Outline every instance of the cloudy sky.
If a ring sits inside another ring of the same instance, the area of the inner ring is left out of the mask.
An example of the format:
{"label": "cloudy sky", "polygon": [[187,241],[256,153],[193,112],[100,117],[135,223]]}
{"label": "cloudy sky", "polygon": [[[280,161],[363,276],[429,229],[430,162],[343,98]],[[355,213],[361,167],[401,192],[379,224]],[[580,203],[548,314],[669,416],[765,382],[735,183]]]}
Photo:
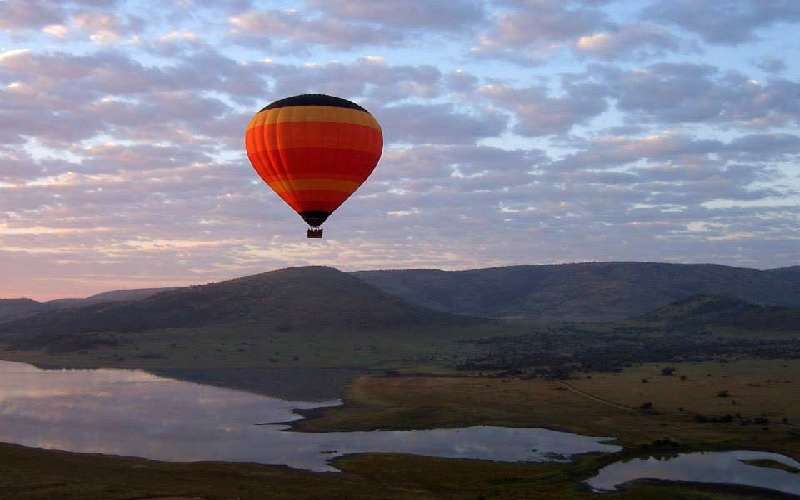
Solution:
{"label": "cloudy sky", "polygon": [[[555,263],[594,260],[645,260],[716,263],[764,268],[800,264],[800,20],[800,2],[793,0],[380,0],[214,1],[0,0],[0,297],[27,296],[41,299],[84,295],[108,289],[201,283],[293,265],[326,264],[349,270],[410,267],[464,268],[523,263]],[[305,224],[257,178],[243,153],[242,134],[251,114],[275,99],[304,92],[323,92],[357,100],[381,121],[387,147],[373,177],[327,222],[325,240],[305,240]]]}

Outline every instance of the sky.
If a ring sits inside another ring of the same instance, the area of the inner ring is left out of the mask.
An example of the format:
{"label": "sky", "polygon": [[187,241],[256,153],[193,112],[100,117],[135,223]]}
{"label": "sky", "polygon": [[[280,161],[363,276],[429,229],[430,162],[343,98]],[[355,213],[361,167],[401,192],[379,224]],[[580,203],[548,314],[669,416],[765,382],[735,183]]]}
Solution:
{"label": "sky", "polygon": [[[800,2],[793,0],[380,0],[220,1],[152,0],[0,0],[0,297],[79,297],[110,289],[198,284],[295,265],[331,265],[341,269],[422,268],[459,269],[505,265],[619,260],[700,263],[769,268],[800,264]],[[359,102],[382,123],[385,143],[383,157],[371,178],[326,222],[324,240],[306,240],[304,222],[258,179],[243,151],[243,132],[252,114],[278,98],[309,92],[332,94]]]}

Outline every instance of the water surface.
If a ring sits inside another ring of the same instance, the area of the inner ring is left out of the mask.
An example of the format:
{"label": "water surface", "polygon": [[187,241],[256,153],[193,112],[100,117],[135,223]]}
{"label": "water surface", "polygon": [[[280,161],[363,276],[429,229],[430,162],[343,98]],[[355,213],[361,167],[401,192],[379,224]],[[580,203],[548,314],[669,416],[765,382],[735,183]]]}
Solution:
{"label": "water surface", "polygon": [[599,438],[541,429],[482,427],[412,431],[385,431],[334,433],[302,433],[289,431],[286,422],[302,418],[292,410],[338,405],[339,399],[320,402],[292,401],[195,383],[174,380],[135,370],[42,370],[26,364],[0,361],[0,441],[50,449],[132,456],[171,461],[242,461],[281,465],[318,471],[335,470],[327,461],[345,453],[384,452],[417,454],[437,457],[519,461],[566,460],[572,455],[590,452],[616,452],[620,447],[606,443],[610,438]]}
{"label": "water surface", "polygon": [[353,379],[368,372],[364,370],[341,368],[275,367],[265,368],[242,367],[225,368],[183,369],[161,369],[150,372],[162,377],[245,391],[285,400],[302,401],[328,401],[337,399]]}
{"label": "water surface", "polygon": [[600,470],[598,474],[587,482],[594,490],[614,490],[625,483],[639,479],[651,479],[740,485],[764,488],[791,494],[800,495],[800,474],[778,469],[747,464],[742,461],[749,460],[770,460],[800,469],[800,463],[788,457],[775,453],[755,451],[730,451],[726,452],[702,452],[678,454],[677,456],[660,458],[652,457],[614,463]]}

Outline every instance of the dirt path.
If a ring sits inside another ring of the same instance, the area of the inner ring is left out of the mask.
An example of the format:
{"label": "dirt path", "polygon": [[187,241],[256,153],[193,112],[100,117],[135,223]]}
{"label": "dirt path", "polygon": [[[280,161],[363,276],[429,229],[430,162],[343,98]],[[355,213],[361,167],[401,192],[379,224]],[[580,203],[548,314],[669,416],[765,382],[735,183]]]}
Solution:
{"label": "dirt path", "polygon": [[560,380],[558,383],[569,391],[608,406],[626,411],[639,413],[639,409],[604,399],[579,389],[568,383]]}

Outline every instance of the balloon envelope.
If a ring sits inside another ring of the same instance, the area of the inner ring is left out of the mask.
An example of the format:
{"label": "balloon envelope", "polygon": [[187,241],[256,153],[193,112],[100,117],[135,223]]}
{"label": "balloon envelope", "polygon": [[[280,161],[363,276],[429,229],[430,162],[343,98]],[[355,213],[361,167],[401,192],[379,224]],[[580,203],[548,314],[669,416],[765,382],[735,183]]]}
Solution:
{"label": "balloon envelope", "polygon": [[292,208],[312,227],[318,227],[365,181],[375,168],[381,156],[383,143],[381,127],[372,115],[362,107],[348,100],[321,94],[305,94],[279,100],[265,107],[252,118],[246,129],[245,142],[248,157],[260,177]]}

